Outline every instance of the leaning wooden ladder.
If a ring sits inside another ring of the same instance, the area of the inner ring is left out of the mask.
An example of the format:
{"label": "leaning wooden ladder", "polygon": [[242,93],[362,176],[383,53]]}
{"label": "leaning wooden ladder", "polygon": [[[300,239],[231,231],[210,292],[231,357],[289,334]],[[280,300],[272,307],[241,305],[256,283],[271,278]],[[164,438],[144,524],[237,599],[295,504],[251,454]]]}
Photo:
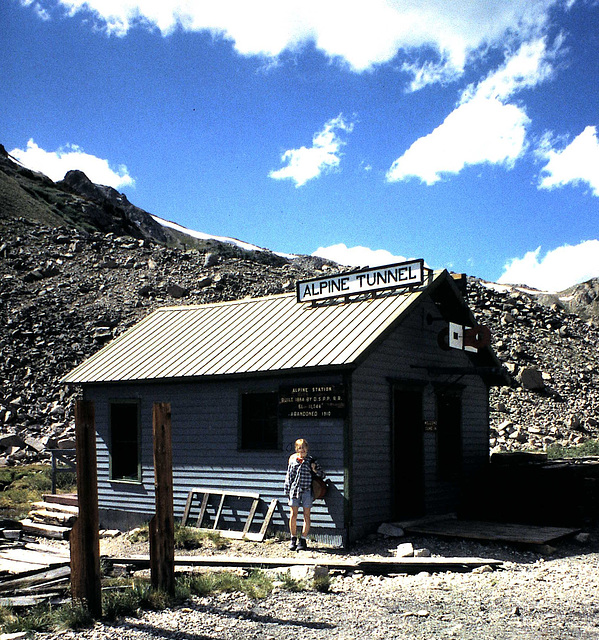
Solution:
{"label": "leaning wooden ladder", "polygon": [[[260,501],[260,494],[252,492],[238,492],[206,488],[194,488],[189,492],[182,520],[182,525],[187,526],[194,498],[203,495],[198,517],[195,526],[205,531],[215,531],[225,537],[236,539],[245,539],[259,542],[263,541],[275,510],[278,503],[278,499],[272,499],[259,532],[249,532]],[[242,531],[217,528],[222,514],[226,497],[253,499],[248,516]],[[212,528],[202,528],[201,524],[205,516],[211,494],[220,496],[220,501],[216,511]]]}

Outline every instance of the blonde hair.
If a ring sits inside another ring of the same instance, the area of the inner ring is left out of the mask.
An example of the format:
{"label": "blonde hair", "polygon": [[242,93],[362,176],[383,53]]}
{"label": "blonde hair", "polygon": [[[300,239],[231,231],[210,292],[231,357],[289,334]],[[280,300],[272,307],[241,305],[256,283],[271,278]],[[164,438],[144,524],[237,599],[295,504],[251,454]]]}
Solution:
{"label": "blonde hair", "polygon": [[309,448],[308,442],[305,439],[301,438],[295,441],[295,451],[298,451],[304,445],[307,451]]}

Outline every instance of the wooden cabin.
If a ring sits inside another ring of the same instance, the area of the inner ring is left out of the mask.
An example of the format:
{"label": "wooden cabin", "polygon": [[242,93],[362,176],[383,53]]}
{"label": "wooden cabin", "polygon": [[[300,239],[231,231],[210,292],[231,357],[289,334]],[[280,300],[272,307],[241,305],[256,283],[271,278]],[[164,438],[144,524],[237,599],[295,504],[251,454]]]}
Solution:
{"label": "wooden cabin", "polygon": [[[377,529],[381,523],[458,509],[463,485],[488,463],[489,435],[489,385],[504,383],[502,369],[486,340],[471,350],[448,347],[449,323],[472,328],[476,323],[450,273],[424,270],[421,284],[352,295],[339,295],[303,302],[315,290],[204,305],[162,307],[155,311],[68,374],[63,382],[82,385],[84,399],[94,401],[97,438],[98,487],[101,525],[127,527],[149,519],[154,512],[152,409],[155,402],[171,404],[175,517],[182,517],[190,490],[200,487],[220,491],[260,493],[261,506],[254,521],[257,527],[273,498],[279,500],[270,525],[286,532],[288,509],[282,491],[287,462],[297,437],[305,438],[326,472],[330,487],[325,500],[314,503],[311,534],[322,541],[343,545]],[[222,514],[224,526],[233,528],[243,523],[248,506],[233,505]]]}

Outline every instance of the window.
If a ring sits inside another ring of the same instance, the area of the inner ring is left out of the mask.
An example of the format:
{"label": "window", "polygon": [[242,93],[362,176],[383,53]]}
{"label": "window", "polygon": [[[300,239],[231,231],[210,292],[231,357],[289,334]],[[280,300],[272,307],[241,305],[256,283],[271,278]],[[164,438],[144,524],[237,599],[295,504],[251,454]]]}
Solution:
{"label": "window", "polygon": [[139,481],[141,478],[139,448],[140,416],[139,405],[138,401],[120,401],[110,403],[110,479],[116,480]]}
{"label": "window", "polygon": [[241,395],[241,449],[279,449],[278,409],[278,393],[247,393]]}

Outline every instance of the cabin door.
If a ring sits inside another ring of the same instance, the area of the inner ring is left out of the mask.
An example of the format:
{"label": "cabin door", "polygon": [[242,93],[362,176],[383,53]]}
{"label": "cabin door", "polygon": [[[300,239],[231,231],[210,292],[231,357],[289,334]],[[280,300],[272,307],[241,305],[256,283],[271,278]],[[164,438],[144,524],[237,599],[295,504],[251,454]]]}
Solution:
{"label": "cabin door", "polygon": [[439,478],[444,480],[459,481],[462,475],[462,435],[461,431],[462,415],[461,390],[448,388],[437,393],[437,464]]}
{"label": "cabin door", "polygon": [[394,519],[402,519],[420,516],[424,514],[424,462],[423,439],[423,395],[421,387],[395,386],[393,390],[393,459],[394,481]]}

